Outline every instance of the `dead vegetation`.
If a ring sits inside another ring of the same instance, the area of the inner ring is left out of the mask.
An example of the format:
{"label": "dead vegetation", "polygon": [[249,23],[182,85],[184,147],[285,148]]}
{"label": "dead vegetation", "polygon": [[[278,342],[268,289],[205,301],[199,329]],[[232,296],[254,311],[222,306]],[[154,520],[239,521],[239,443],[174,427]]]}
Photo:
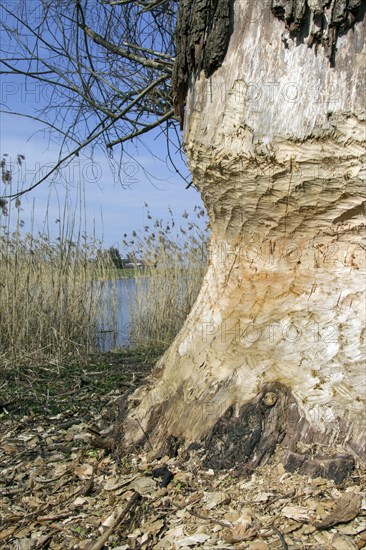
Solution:
{"label": "dead vegetation", "polygon": [[[116,306],[111,258],[102,254],[102,241],[86,232],[86,209],[82,191],[76,204],[72,204],[68,191],[63,204],[59,203],[56,213],[48,202],[43,220],[36,219],[34,205],[31,213],[32,223],[26,229],[23,217],[23,208],[18,198],[14,203],[6,200],[0,214],[0,364],[15,363],[19,365],[59,361],[71,354],[88,353],[95,351],[98,333],[108,319],[112,317]],[[24,155],[17,155],[17,162],[4,155],[1,164],[3,188],[0,184],[0,194],[10,195],[18,190],[21,182],[19,169],[24,161]]]}
{"label": "dead vegetation", "polygon": [[11,372],[3,373],[1,381],[0,502],[0,549],[80,549],[95,550],[103,548],[136,549],[187,549],[191,548],[220,549],[358,549],[366,547],[366,475],[359,467],[340,485],[336,486],[333,481],[285,472],[283,464],[283,451],[277,451],[266,465],[259,468],[251,475],[236,475],[233,470],[218,473],[202,465],[200,452],[182,453],[175,458],[163,457],[157,460],[155,451],[125,455],[109,454],[95,445],[95,433],[107,436],[127,397],[150,370],[154,358],[142,352],[92,356],[71,366],[61,365],[52,372],[34,375],[30,371],[11,386]]}
{"label": "dead vegetation", "polygon": [[208,230],[202,228],[202,219],[205,215],[204,210],[196,205],[190,214],[185,211],[178,217],[169,207],[167,220],[154,218],[145,202],[147,224],[142,231],[134,231],[130,240],[125,240],[124,244],[132,258],[143,258],[145,268],[136,271],[134,290],[129,299],[130,333],[130,340],[138,345],[167,349],[181,329],[198,296],[207,267],[207,250]]}

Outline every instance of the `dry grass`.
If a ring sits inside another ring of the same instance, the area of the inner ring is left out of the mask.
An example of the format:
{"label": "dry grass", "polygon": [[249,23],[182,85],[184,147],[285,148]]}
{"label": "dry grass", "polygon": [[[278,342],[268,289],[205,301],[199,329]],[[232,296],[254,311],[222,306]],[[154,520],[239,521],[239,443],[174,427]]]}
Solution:
{"label": "dry grass", "polygon": [[[59,217],[59,237],[53,240],[46,232],[23,231],[20,203],[13,207],[5,206],[0,214],[0,360],[20,364],[31,361],[51,360],[56,361],[67,355],[94,351],[97,337],[98,326],[113,308],[113,292],[103,292],[105,285],[109,284],[103,275],[105,271],[111,271],[111,263],[107,256],[100,253],[101,243],[94,238],[89,238],[81,231],[80,216],[65,203]],[[6,190],[8,194],[12,182],[7,182]],[[44,227],[48,227],[48,218],[46,212]]]}
{"label": "dry grass", "polygon": [[[48,231],[25,231],[21,218],[21,204],[16,202],[11,206],[3,201],[0,206],[0,363],[20,364],[59,360],[71,354],[83,354],[95,351],[102,332],[117,335],[118,325],[116,311],[117,301],[115,279],[117,275],[110,254],[102,250],[102,243],[94,237],[87,237],[85,227],[85,209],[82,199],[79,205],[64,204],[58,218],[58,238],[52,240]],[[142,260],[144,267],[134,269],[134,290],[123,308],[129,309],[130,328],[129,345],[164,351],[172,341],[181,328],[197,297],[207,265],[206,243],[208,235],[201,228],[202,209],[196,207],[193,221],[186,212],[178,225],[170,209],[170,220],[154,220],[147,210],[147,224],[141,231],[133,232],[131,240],[125,242],[130,259]],[[0,191],[0,196],[14,192],[12,179],[3,163],[3,187]],[[43,227],[48,228],[51,222],[46,211]]]}
{"label": "dry grass", "polygon": [[88,352],[94,349],[96,339],[98,314],[100,316],[102,290],[106,282],[96,278],[104,268],[100,264],[98,274],[95,267],[95,243],[86,241],[82,246],[70,241],[52,243],[48,237],[42,234],[35,237],[29,234],[22,236],[15,232],[0,236],[0,309],[2,313],[0,320],[0,353],[19,359],[23,356],[37,354],[59,357],[67,353],[78,351]]}
{"label": "dry grass", "polygon": [[202,284],[202,280],[207,268],[206,242],[207,238],[206,232],[200,228],[199,220],[205,213],[196,206],[195,211],[197,221],[190,220],[187,213],[183,214],[184,224],[177,227],[171,209],[169,221],[153,220],[149,212],[147,217],[150,222],[141,233],[134,232],[132,240],[124,243],[130,248],[134,247],[135,258],[143,260],[144,268],[139,270],[136,275],[134,291],[130,299],[130,337],[132,342],[139,346],[147,346],[165,349],[172,341],[181,328],[195,301]]}

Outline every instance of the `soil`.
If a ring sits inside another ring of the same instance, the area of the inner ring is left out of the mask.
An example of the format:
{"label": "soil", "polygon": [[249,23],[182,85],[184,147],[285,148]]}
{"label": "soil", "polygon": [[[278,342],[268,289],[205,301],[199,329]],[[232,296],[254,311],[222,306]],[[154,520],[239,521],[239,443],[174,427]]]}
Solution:
{"label": "soil", "polygon": [[268,550],[277,549],[356,549],[366,547],[366,473],[358,466],[340,485],[323,478],[286,472],[284,466],[285,449],[278,449],[265,464],[251,472],[231,469],[216,471],[203,461],[203,449],[179,453],[175,458],[163,457],[155,460],[155,450],[114,455],[99,447],[98,441],[112,433],[113,424],[130,393],[141,384],[157,356],[141,351],[95,355],[54,365],[16,368],[7,365],[0,373],[0,548],[25,550],[42,548],[55,550],[112,548],[125,549],[187,549],[191,548]]}

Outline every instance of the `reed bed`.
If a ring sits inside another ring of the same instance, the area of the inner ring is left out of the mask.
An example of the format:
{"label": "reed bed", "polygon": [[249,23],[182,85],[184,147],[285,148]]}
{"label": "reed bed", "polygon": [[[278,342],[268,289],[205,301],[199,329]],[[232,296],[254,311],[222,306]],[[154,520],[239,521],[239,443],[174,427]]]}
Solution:
{"label": "reed bed", "polygon": [[149,210],[147,214],[148,224],[139,232],[135,231],[129,241],[125,240],[124,244],[129,251],[130,258],[136,262],[142,261],[143,267],[136,271],[134,291],[130,297],[129,309],[130,315],[130,341],[139,347],[146,346],[163,350],[167,348],[182,327],[198,295],[207,266],[207,230],[202,229],[200,218],[204,217],[204,211],[199,207],[195,207],[193,218],[184,212],[179,226],[170,209],[168,221],[160,219],[153,220]]}
{"label": "reed bed", "polygon": [[[108,293],[103,291],[107,283],[105,272],[111,278],[111,262],[108,256],[101,252],[102,243],[94,237],[88,237],[82,229],[82,204],[78,205],[79,212],[65,201],[58,219],[58,237],[52,238],[46,231],[25,231],[21,217],[21,206],[19,201],[12,206],[3,202],[0,211],[0,361],[21,364],[25,362],[58,361],[67,356],[95,351],[98,331],[104,319],[110,319],[115,303],[110,281]],[[11,180],[5,182],[7,194],[11,191]],[[42,226],[49,227],[48,212]]]}
{"label": "reed bed", "polygon": [[[137,348],[148,348],[161,351],[167,348],[181,328],[197,297],[207,266],[207,230],[202,229],[203,209],[196,207],[192,216],[184,212],[181,219],[175,218],[169,208],[169,219],[153,219],[146,204],[147,222],[143,229],[133,232],[131,237],[124,236],[124,257],[140,267],[132,268],[134,283],[127,303],[122,304],[117,295],[116,277],[120,274],[111,251],[104,250],[102,242],[94,236],[87,236],[85,226],[85,199],[81,190],[78,205],[72,205],[67,199],[60,209],[57,220],[50,220],[47,209],[42,225],[44,229],[35,231],[33,221],[30,228],[23,227],[20,201],[8,202],[0,199],[0,364],[10,363],[17,364],[61,361],[66,357],[99,351],[102,334],[118,336],[117,302],[129,315],[129,335],[127,345]],[[3,159],[1,196],[13,193],[17,188]],[[50,223],[58,223],[58,237],[51,237]]]}

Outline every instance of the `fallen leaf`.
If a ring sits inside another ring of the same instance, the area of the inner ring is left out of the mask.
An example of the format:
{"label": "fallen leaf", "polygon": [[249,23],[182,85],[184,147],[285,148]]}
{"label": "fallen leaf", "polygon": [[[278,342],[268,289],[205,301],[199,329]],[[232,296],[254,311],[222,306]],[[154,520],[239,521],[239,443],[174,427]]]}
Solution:
{"label": "fallen leaf", "polygon": [[259,492],[255,499],[256,502],[267,502],[270,497],[273,496],[273,493],[261,492]]}
{"label": "fallen leaf", "polygon": [[144,525],[144,528],[145,534],[149,534],[153,535],[159,533],[164,525],[164,521],[162,520],[157,520],[150,523],[146,522]]}
{"label": "fallen leaf", "polygon": [[226,513],[225,512],[224,519],[227,521],[231,523],[233,523],[239,520],[240,516],[240,512],[236,510],[232,510]]}
{"label": "fallen leaf", "polygon": [[222,492],[207,492],[204,494],[205,506],[206,510],[210,510],[221,504],[227,503],[230,500],[227,494]]}
{"label": "fallen leaf", "polygon": [[226,541],[230,543],[235,544],[239,542],[247,541],[253,539],[257,536],[257,530],[254,528],[248,528],[247,530],[240,533],[236,532],[232,529],[231,532],[226,532],[226,534],[224,537]]}
{"label": "fallen leaf", "polygon": [[331,548],[335,550],[357,550],[357,545],[349,538],[351,537],[342,536],[344,535],[335,534],[331,542]]}
{"label": "fallen leaf", "polygon": [[149,477],[141,477],[132,481],[126,488],[126,490],[134,490],[143,495],[151,494],[156,490],[158,486],[157,482],[153,479]]}
{"label": "fallen leaf", "polygon": [[115,512],[104,518],[101,522],[101,526],[104,527],[108,528],[109,527],[115,522],[116,516],[119,514]]}
{"label": "fallen leaf", "polygon": [[320,522],[313,524],[318,529],[324,529],[338,524],[339,523],[346,523],[353,520],[358,514],[360,510],[361,506],[362,499],[361,495],[351,492],[345,492],[342,496],[338,501],[335,508],[331,513]]}
{"label": "fallen leaf", "polygon": [[175,542],[176,547],[179,548],[186,546],[195,546],[202,543],[206,542],[211,537],[208,535],[200,533],[197,533],[192,535],[176,541]]}
{"label": "fallen leaf", "polygon": [[25,496],[20,500],[29,508],[36,508],[40,507],[43,503],[43,502],[39,497],[33,496]]}
{"label": "fallen leaf", "polygon": [[358,541],[358,548],[364,548],[366,545],[366,531],[360,534]]}
{"label": "fallen leaf", "polygon": [[285,517],[301,522],[309,520],[309,513],[307,509],[307,508],[299,506],[293,506],[289,505],[291,506],[286,506],[282,509],[281,514]]}
{"label": "fallen leaf", "polygon": [[349,535],[355,535],[364,531],[366,531],[366,520],[361,520],[355,519],[355,521],[350,524],[341,525],[337,527],[337,531],[344,534]]}
{"label": "fallen leaf", "polygon": [[177,538],[182,536],[184,531],[183,530],[183,526],[179,526],[169,530],[166,532],[163,540],[172,541],[176,539]]}
{"label": "fallen leaf", "polygon": [[74,473],[79,479],[84,480],[91,478],[93,474],[93,468],[91,464],[79,464],[81,465],[76,465],[72,468]]}
{"label": "fallen leaf", "polygon": [[269,548],[268,544],[262,541],[254,541],[252,542],[251,542],[249,547],[250,549],[251,550],[268,550]]}
{"label": "fallen leaf", "polygon": [[72,505],[75,507],[79,507],[84,505],[87,501],[87,499],[79,496],[73,501]]}
{"label": "fallen leaf", "polygon": [[73,440],[76,441],[82,441],[86,443],[88,443],[90,442],[92,437],[90,433],[85,432],[81,432],[74,435]]}

